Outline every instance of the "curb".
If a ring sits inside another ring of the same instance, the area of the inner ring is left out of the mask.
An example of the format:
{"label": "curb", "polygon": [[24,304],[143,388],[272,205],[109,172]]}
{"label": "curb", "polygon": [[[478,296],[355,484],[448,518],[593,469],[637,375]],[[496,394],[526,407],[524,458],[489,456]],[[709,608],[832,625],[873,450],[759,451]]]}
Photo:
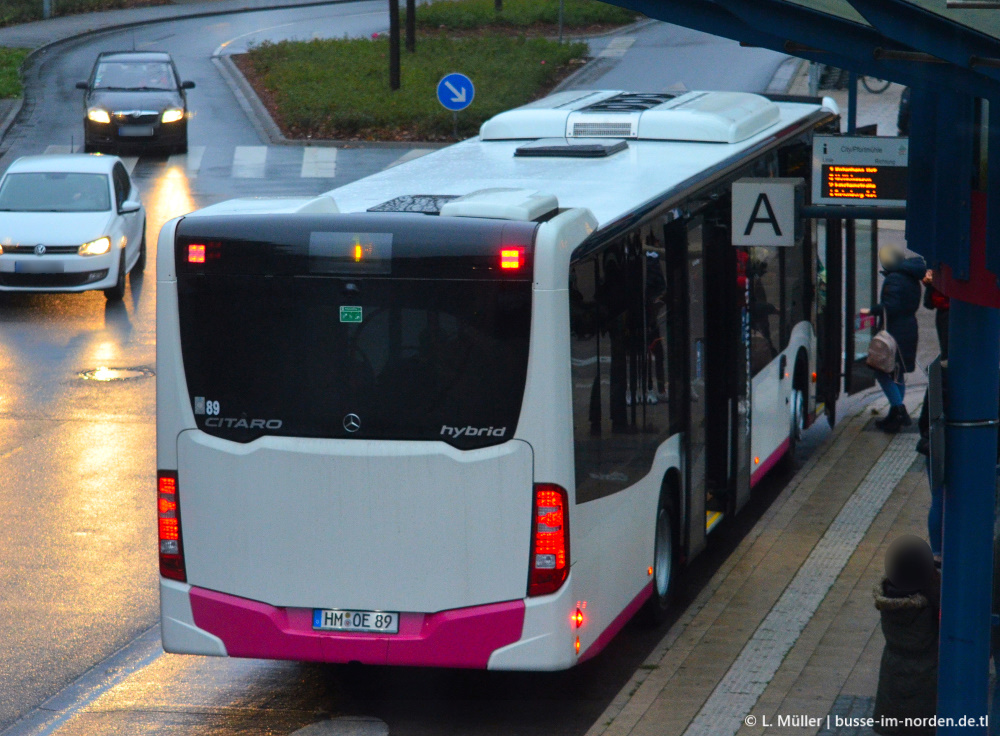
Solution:
{"label": "curb", "polygon": [[779,66],[765,91],[767,94],[787,94],[797,79],[800,72],[809,62],[803,59],[792,56],[783,61]]}
{"label": "curb", "polygon": [[21,98],[16,98],[12,108],[2,120],[0,120],[0,144],[4,139],[7,132],[13,125],[18,115],[23,107],[24,101],[23,97]]}

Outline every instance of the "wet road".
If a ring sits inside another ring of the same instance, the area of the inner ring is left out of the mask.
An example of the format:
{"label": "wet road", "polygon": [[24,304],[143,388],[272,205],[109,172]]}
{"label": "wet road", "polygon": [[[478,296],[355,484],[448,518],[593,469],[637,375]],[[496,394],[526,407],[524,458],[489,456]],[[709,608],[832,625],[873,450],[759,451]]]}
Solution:
{"label": "wet road", "polygon": [[[387,25],[382,1],[165,23],[81,40],[49,52],[33,70],[24,120],[0,146],[0,172],[19,155],[69,150],[80,145],[82,109],[75,81],[85,78],[99,50],[127,48],[169,50],[183,75],[199,85],[191,94],[190,152],[187,156],[127,158],[147,210],[150,263],[145,276],[132,278],[124,303],[107,305],[102,295],[0,295],[0,517],[0,620],[6,623],[0,642],[0,732],[83,675],[100,680],[114,674],[92,669],[124,646],[129,657],[137,652],[135,638],[151,629],[157,618],[154,494],[155,467],[154,382],[146,377],[104,382],[81,378],[83,372],[101,367],[140,369],[155,366],[155,244],[160,225],[174,216],[232,196],[316,194],[381,169],[412,153],[404,149],[341,149],[318,170],[304,166],[303,148],[265,145],[212,64],[212,54],[239,51],[249,43],[291,37],[367,35]],[[332,715],[367,715],[386,721],[394,734],[467,733],[579,734],[586,730],[664,633],[631,623],[602,656],[573,672],[551,675],[369,670],[285,663],[201,659],[149,654],[124,659],[148,663],[67,723],[59,733],[284,733]],[[692,568],[687,596],[693,596],[782,483],[778,476],[759,495],[760,501]],[[696,68],[719,65],[719,57],[690,55],[682,33],[675,36],[679,63],[695,66],[683,78],[696,78]]]}

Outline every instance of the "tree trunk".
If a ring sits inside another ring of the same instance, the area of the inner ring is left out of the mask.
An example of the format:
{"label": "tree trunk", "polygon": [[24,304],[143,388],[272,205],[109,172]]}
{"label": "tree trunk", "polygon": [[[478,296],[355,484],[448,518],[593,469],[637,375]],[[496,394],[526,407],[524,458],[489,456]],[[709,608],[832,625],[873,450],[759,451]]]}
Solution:
{"label": "tree trunk", "polygon": [[495,12],[499,14],[500,13],[502,12],[502,0],[494,0],[494,2]]}

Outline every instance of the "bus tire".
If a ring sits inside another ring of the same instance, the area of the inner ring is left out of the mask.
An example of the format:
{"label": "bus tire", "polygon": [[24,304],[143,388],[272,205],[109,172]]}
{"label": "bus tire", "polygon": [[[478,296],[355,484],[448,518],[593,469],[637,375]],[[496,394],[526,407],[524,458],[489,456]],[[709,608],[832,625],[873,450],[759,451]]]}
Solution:
{"label": "bus tire", "polygon": [[661,495],[657,510],[652,582],[652,593],[645,605],[645,616],[652,625],[660,625],[668,618],[675,591],[679,562],[677,538],[676,516],[671,496],[666,487]]}
{"label": "bus tire", "polygon": [[790,463],[794,463],[795,451],[805,429],[805,417],[807,404],[808,378],[804,354],[800,352],[797,358],[793,375],[793,385],[789,400],[789,437],[788,448],[784,458]]}

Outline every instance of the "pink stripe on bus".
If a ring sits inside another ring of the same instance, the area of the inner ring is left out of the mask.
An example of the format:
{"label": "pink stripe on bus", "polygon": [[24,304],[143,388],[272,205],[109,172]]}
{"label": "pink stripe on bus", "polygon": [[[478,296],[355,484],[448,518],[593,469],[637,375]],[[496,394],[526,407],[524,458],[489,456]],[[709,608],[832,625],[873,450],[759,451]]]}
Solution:
{"label": "pink stripe on bus", "polygon": [[520,640],[523,628],[525,605],[523,600],[484,605],[429,614],[400,613],[399,634],[393,635],[316,631],[312,629],[312,609],[278,607],[192,586],[190,596],[195,625],[223,640],[228,656],[239,657],[342,663],[356,661],[366,664],[468,668],[486,668],[490,656],[495,650]]}
{"label": "pink stripe on bus", "polygon": [[583,662],[597,655],[638,611],[646,601],[653,594],[654,586],[654,581],[650,581],[598,637],[591,646],[587,648],[579,658],[578,662]]}
{"label": "pink stripe on bus", "polygon": [[763,477],[765,474],[777,464],[789,449],[790,445],[790,439],[786,438],[779,446],[776,451],[769,456],[756,470],[752,471],[750,483],[751,488],[755,486]]}

